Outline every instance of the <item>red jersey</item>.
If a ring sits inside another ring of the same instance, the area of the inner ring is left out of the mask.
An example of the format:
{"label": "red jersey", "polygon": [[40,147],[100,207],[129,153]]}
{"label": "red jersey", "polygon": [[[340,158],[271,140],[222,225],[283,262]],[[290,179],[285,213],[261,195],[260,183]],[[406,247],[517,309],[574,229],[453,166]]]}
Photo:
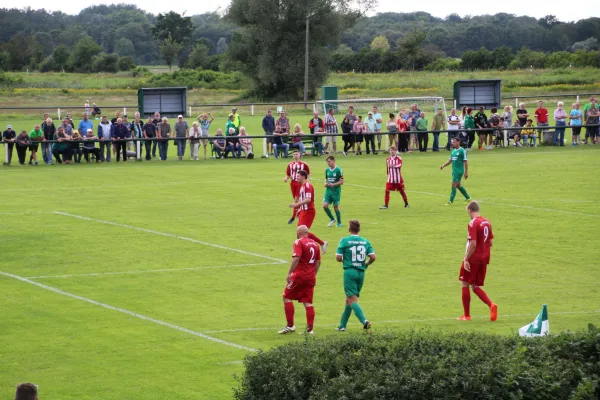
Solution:
{"label": "red jersey", "polygon": [[299,257],[299,262],[293,273],[295,276],[296,280],[312,280],[316,278],[315,263],[321,259],[320,248],[318,244],[308,237],[305,237],[300,239],[295,240],[293,247],[293,252],[292,257]]}
{"label": "red jersey", "polygon": [[399,132],[405,132],[407,129],[407,125],[406,121],[402,118],[398,118],[397,121],[397,128]]}
{"label": "red jersey", "polygon": [[388,178],[387,179],[387,183],[402,183],[403,181],[401,174],[402,158],[397,155],[393,157],[388,157],[386,161]]}
{"label": "red jersey", "polygon": [[494,237],[490,222],[482,216],[478,216],[470,221],[468,225],[468,230],[467,249],[471,240],[476,240],[476,247],[474,252],[469,261],[475,263],[488,264],[490,260],[491,241]]}
{"label": "red jersey", "polygon": [[547,109],[542,107],[543,108],[537,108],[534,114],[536,116],[537,116],[538,123],[548,123],[548,111]]}
{"label": "red jersey", "polygon": [[315,210],[314,201],[314,187],[310,182],[306,181],[301,187],[299,193],[299,203],[306,199],[310,199],[310,203],[304,204],[299,207],[299,211],[310,210]]}
{"label": "red jersey", "polygon": [[297,172],[301,170],[302,170],[306,171],[308,175],[310,175],[310,171],[308,165],[305,163],[301,161],[297,162],[294,161],[290,163],[289,164],[286,171],[286,175],[290,177],[293,181],[297,181]]}

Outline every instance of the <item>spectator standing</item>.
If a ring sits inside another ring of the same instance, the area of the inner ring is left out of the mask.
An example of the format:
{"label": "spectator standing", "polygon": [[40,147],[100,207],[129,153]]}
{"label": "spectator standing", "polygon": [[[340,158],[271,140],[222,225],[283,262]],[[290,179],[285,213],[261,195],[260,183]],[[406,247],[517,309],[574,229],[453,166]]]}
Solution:
{"label": "spectator standing", "polygon": [[[281,132],[281,124],[276,124],[274,133],[273,138],[273,142],[274,152],[275,158],[279,158],[280,152],[282,149],[284,152],[284,157],[286,158],[288,157],[289,145],[284,142],[284,138],[289,134]],[[289,121],[288,124],[289,126]]]}
{"label": "spectator standing", "polygon": [[[356,114],[354,112],[354,107],[349,105],[348,112],[345,116],[346,119],[347,117],[349,122],[353,127],[358,118]],[[352,145],[352,151],[356,151],[355,150],[356,137],[353,130]]]}
{"label": "spectator standing", "polygon": [[113,135],[112,139],[115,145],[116,151],[116,161],[119,162],[120,160],[120,154],[122,153],[124,162],[128,161],[127,160],[127,153],[125,140],[130,135],[130,131],[125,125],[122,118],[118,118],[116,123],[113,127]]}
{"label": "spectator standing", "polygon": [[[339,134],[336,118],[335,120],[334,113],[335,112],[334,108],[330,108],[325,116],[325,122],[324,120],[325,128],[325,132],[328,134]],[[325,140],[326,144],[326,153],[331,152],[335,154],[337,150],[336,146],[337,140],[337,136],[326,136]],[[330,147],[331,144],[331,150],[328,150]]]}
{"label": "spectator standing", "polygon": [[[377,140],[377,144],[378,152],[381,151],[382,133],[381,135],[382,128],[382,124],[383,120],[382,116],[379,112],[377,106],[373,106],[373,118],[375,119],[377,126],[376,134]],[[374,151],[373,152],[374,154],[378,154]]]}
{"label": "spectator standing", "polygon": [[72,136],[73,134],[74,128],[71,121],[70,121],[68,117],[65,117],[63,120],[62,124],[58,127],[63,127],[64,133],[69,136]]}
{"label": "spectator standing", "polygon": [[192,127],[189,133],[190,147],[190,160],[199,160],[198,153],[201,137],[201,130],[197,121],[192,123]]}
{"label": "spectator standing", "polygon": [[[343,120],[341,124],[341,129],[343,134],[342,138],[344,142],[343,154],[346,156],[348,151],[354,144],[354,136],[352,132],[353,124],[350,122],[348,117],[346,116]],[[314,149],[313,152],[314,155]]]}
{"label": "spectator standing", "polygon": [[[538,101],[538,107],[535,111],[534,114],[536,121],[538,127],[548,127],[548,118],[549,114],[547,109],[543,106],[543,101],[539,100],[541,101]],[[540,140],[543,140],[543,136],[542,132],[547,132],[547,129],[539,130],[540,134]],[[563,137],[564,135],[564,129],[563,131]]]}
{"label": "spectator standing", "polygon": [[559,146],[557,145],[563,146],[565,145],[564,136],[565,136],[566,122],[568,116],[565,110],[563,108],[564,104],[562,101],[557,103],[557,108],[554,112],[555,125],[556,125],[554,137],[554,146]]}
{"label": "spectator standing", "polygon": [[39,124],[35,124],[34,129],[30,132],[29,136],[32,142],[30,149],[31,153],[30,157],[29,164],[32,164],[32,160],[36,166],[38,165],[37,156],[37,152],[39,148],[39,143],[44,140],[44,133],[41,128]]}
{"label": "spectator standing", "polygon": [[[84,104],[84,113],[88,115],[90,115],[90,104],[89,100],[86,100]],[[84,133],[83,133],[84,135],[86,134]]]}
{"label": "spectator standing", "polygon": [[90,159],[89,155],[91,154],[95,157],[96,163],[101,162],[100,150],[96,147],[96,143],[97,137],[94,136],[92,129],[88,129],[85,136],[83,138],[83,142],[82,147],[83,153],[86,163],[90,163]]}
{"label": "spectator standing", "polygon": [[285,136],[289,135],[291,129],[289,120],[288,119],[285,111],[281,111],[280,115],[281,116],[277,119],[275,124],[276,128],[279,127],[280,133],[280,134]]}
{"label": "spectator standing", "polygon": [[142,156],[142,146],[144,142],[140,140],[144,138],[143,122],[141,120],[141,116],[139,112],[135,112],[134,120],[131,124],[130,131],[133,138],[138,139],[134,142],[134,150],[136,154],[137,159],[137,143],[140,143],[140,153],[139,155],[140,161]]}
{"label": "spectator standing", "polygon": [[243,152],[246,158],[253,158],[253,152],[252,139],[248,137],[245,127],[240,127],[240,133],[239,133],[241,149]]}
{"label": "spectator standing", "polygon": [[[157,134],[158,136],[158,126],[162,121],[161,117],[159,112],[154,112],[154,117],[152,121],[156,128]],[[154,141],[152,145],[152,158],[156,158],[156,152],[159,142],[160,141]]]}
{"label": "spectator standing", "polygon": [[56,159],[58,164],[62,164],[61,155],[63,156],[63,159],[66,164],[70,164],[71,156],[72,152],[70,144],[70,136],[67,135],[63,126],[61,124],[58,128],[52,140],[58,141],[52,144],[52,154]]}
{"label": "spectator standing", "polygon": [[266,136],[267,152],[267,159],[269,154],[273,154],[273,136],[275,129],[275,120],[272,114],[272,110],[268,109],[266,114],[262,121],[262,127],[264,132]]}
{"label": "spectator standing", "polygon": [[161,121],[158,125],[157,134],[158,141],[159,155],[161,161],[167,161],[169,137],[171,137],[171,128],[167,117],[163,117]]}
{"label": "spectator standing", "polygon": [[209,133],[209,129],[211,124],[214,120],[213,116],[209,113],[203,113],[199,119],[200,128],[201,132],[201,138],[202,136],[201,142],[203,146],[204,154],[205,161],[207,157],[207,149]]}
{"label": "spectator standing", "polygon": [[418,137],[416,124],[418,119],[420,118],[421,111],[418,109],[418,105],[416,103],[411,105],[411,109],[408,114],[409,115],[410,131],[415,132],[410,134],[411,140],[411,145],[414,149],[418,147]]}
{"label": "spectator standing", "polygon": [[295,148],[299,150],[300,151],[300,155],[301,157],[305,155],[306,151],[305,147],[302,141],[302,137],[304,134],[302,130],[301,125],[297,123],[298,124],[295,124],[292,136],[292,143],[289,148]]}
{"label": "spectator standing", "polygon": [[93,131],[93,125],[92,121],[88,119],[88,114],[84,112],[82,119],[79,123],[78,128],[79,133],[83,135],[85,135],[88,129],[92,129]]}
{"label": "spectator standing", "polygon": [[234,117],[234,120],[233,120],[236,133],[236,137],[239,133],[239,129],[241,125],[241,119],[238,113],[237,112],[237,108],[233,107],[231,111]]}
{"label": "spectator standing", "polygon": [[464,127],[467,133],[468,141],[467,146],[469,150],[471,149],[475,139],[475,120],[472,114],[473,109],[469,107],[469,108],[466,109],[466,114],[464,120]]}
{"label": "spectator standing", "polygon": [[[451,111],[451,115],[447,117],[448,131],[448,142],[445,148],[448,151],[450,151],[451,145],[451,141],[453,137],[458,137],[459,128],[461,123],[459,116],[456,115],[456,109],[452,107]],[[459,140],[460,143],[460,137]]]}
{"label": "spectator standing", "polygon": [[[440,107],[437,111],[433,118],[432,125],[432,130],[446,130],[446,120],[442,109]],[[433,152],[439,152],[439,140],[440,132],[435,133],[434,131],[433,136],[434,139],[433,144]]]}
{"label": "spectator standing", "polygon": [[237,135],[238,131],[238,127],[235,126],[235,115],[233,114],[229,114],[228,120],[225,127],[225,136],[229,136],[231,128],[235,129],[234,130],[234,135]]}
{"label": "spectator standing", "polygon": [[569,123],[572,129],[572,146],[577,146],[580,141],[580,136],[582,121],[583,112],[580,110],[580,106],[579,102],[577,102],[572,104],[573,109],[570,111],[569,118]]}
{"label": "spectator standing", "polygon": [[3,139],[6,144],[7,142],[7,161],[6,165],[10,165],[16,140],[16,132],[12,129],[12,125],[7,125],[7,129],[3,132]]}
{"label": "spectator standing", "polygon": [[519,104],[519,107],[516,112],[516,115],[519,122],[519,126],[521,127],[525,126],[526,122],[529,117],[529,115],[526,109],[525,108],[525,102],[524,104],[523,102]]}
{"label": "spectator standing", "polygon": [[425,113],[421,111],[420,116],[416,123],[416,127],[418,132],[418,144],[420,152],[426,152],[428,145],[429,133],[427,132],[428,122]]}
{"label": "spectator standing", "polygon": [[[404,117],[404,113],[399,113],[396,123],[396,127],[398,132],[398,148],[401,153],[411,152],[408,145],[409,141],[409,126],[406,119]],[[409,114],[406,114],[407,119]]]}
{"label": "spectator standing", "polygon": [[16,139],[16,145],[19,163],[21,165],[25,165],[26,155],[27,150],[31,147],[32,142],[29,136],[25,130],[22,130]]}
{"label": "spectator standing", "polygon": [[223,152],[225,151],[225,147],[226,143],[221,129],[219,128],[218,128],[215,135],[215,139],[213,141],[213,147],[216,153],[218,158],[224,158]]}
{"label": "spectator standing", "polygon": [[101,161],[111,162],[112,135],[112,124],[108,121],[107,116],[102,116],[101,122],[99,123],[97,131],[97,136],[101,141],[100,145]]}
{"label": "spectator standing", "polygon": [[486,142],[487,131],[485,130],[488,126],[488,119],[485,113],[485,107],[480,107],[478,112],[475,115],[475,124],[478,131],[478,150],[482,150]]}
{"label": "spectator standing", "polygon": [[397,121],[394,114],[393,113],[389,113],[389,119],[386,124],[386,129],[388,133],[388,135],[390,149],[393,145],[394,147],[398,145],[398,136],[397,131],[398,133]]}
{"label": "spectator standing", "polygon": [[367,129],[364,135],[365,141],[366,151],[367,155],[370,154],[369,147],[370,146],[373,153],[375,156],[377,153],[375,150],[375,139],[374,135],[378,130],[378,126],[375,118],[373,112],[369,111],[367,119],[365,120],[365,124]]}
{"label": "spectator standing", "polygon": [[116,110],[115,113],[115,117],[111,119],[111,124],[116,124],[118,119],[121,118],[121,114],[120,110]]}
{"label": "spectator standing", "polygon": [[52,148],[52,144],[45,142],[52,140],[56,132],[56,128],[51,118],[47,117],[42,124],[41,128],[44,134],[41,147],[42,147],[43,159],[45,164],[52,165],[53,163]]}
{"label": "spectator standing", "polygon": [[493,130],[487,132],[487,137],[488,139],[486,149],[490,150],[493,149],[493,143],[494,137],[499,137],[500,131],[499,132],[500,121],[500,117],[496,109],[498,108],[492,107],[490,116],[488,122],[489,127],[493,129]]}
{"label": "spectator standing", "polygon": [[[589,103],[588,103],[584,106],[583,113],[583,121],[587,121],[588,115],[587,117],[587,112],[591,105],[596,100],[594,96],[589,97]],[[585,143],[587,145],[590,134],[590,128],[586,127],[586,131],[584,144]]]}
{"label": "spectator standing", "polygon": [[318,112],[314,112],[313,114],[313,118],[309,121],[308,125],[311,134],[314,134],[316,128],[319,128],[322,132],[326,132],[326,128],[324,120],[319,117],[319,113]]}
{"label": "spectator standing", "polygon": [[[146,124],[143,125],[143,136],[146,140],[144,141],[144,145],[146,154],[145,159],[148,161],[152,159],[151,152],[152,144],[156,144],[156,140],[157,128],[153,121],[152,117],[149,117]],[[151,138],[153,140],[147,140]]]}
{"label": "spectator standing", "polygon": [[513,115],[513,110],[512,106],[508,105],[504,107],[504,111],[502,115],[503,120],[504,134],[504,142],[508,144],[508,137],[512,137],[512,132],[506,129],[512,127]]}
{"label": "spectator standing", "polygon": [[586,125],[596,125],[587,127],[587,132],[589,132],[589,137],[591,140],[591,144],[595,144],[599,142],[597,138],[599,135],[599,125],[598,127],[599,122],[600,112],[598,107],[596,103],[595,97],[590,104],[590,106],[586,112]]}
{"label": "spectator standing", "polygon": [[361,147],[365,133],[368,133],[368,129],[366,125],[363,121],[362,116],[358,116],[358,118],[355,122],[353,126],[353,132],[355,135],[355,142],[357,147],[355,155],[362,155],[362,151]]}
{"label": "spectator standing", "polygon": [[186,140],[189,135],[189,127],[186,120],[185,122],[182,115],[178,115],[178,119],[174,126],[176,140],[177,146],[177,153],[179,161],[182,161],[185,153],[186,147]]}
{"label": "spectator standing", "polygon": [[131,122],[128,121],[128,117],[127,115],[123,115],[123,124],[126,128],[127,130],[126,143],[125,141],[126,149],[127,151],[131,150],[132,141],[128,140],[128,139],[132,138],[132,126]]}

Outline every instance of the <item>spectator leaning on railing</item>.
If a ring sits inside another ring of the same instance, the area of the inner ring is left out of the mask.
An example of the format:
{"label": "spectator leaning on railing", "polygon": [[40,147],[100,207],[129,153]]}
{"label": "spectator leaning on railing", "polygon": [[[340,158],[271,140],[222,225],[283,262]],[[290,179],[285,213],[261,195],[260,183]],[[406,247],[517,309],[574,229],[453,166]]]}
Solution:
{"label": "spectator leaning on railing", "polygon": [[272,136],[275,130],[275,120],[272,114],[272,110],[268,109],[266,114],[262,121],[262,128],[264,132],[267,137],[266,139],[267,149],[267,156],[273,153],[273,138]]}
{"label": "spectator leaning on railing", "polygon": [[158,145],[160,160],[165,161],[167,160],[168,150],[168,145],[169,141],[168,140],[171,136],[171,127],[169,123],[167,117],[163,117],[161,122],[158,125],[157,135],[158,141]]}
{"label": "spectator leaning on railing", "polygon": [[572,104],[573,109],[570,111],[569,118],[569,124],[572,129],[572,146],[576,146],[579,145],[582,120],[583,112],[579,109],[580,107],[579,101]]}
{"label": "spectator leaning on railing", "polygon": [[[554,136],[554,140],[553,142],[554,146],[564,146],[565,144],[564,138],[565,134],[566,121],[568,116],[565,110],[563,108],[564,104],[562,101],[557,103],[557,108],[554,112],[555,125],[556,125]],[[543,138],[539,139],[543,141]]]}
{"label": "spectator leaning on railing", "polygon": [[128,138],[130,133],[128,128],[124,124],[122,118],[118,118],[116,123],[113,127],[113,137],[112,139],[114,142],[116,150],[116,161],[119,162],[120,160],[120,154],[122,153],[124,162],[128,161],[127,160],[127,155],[126,144],[124,139]]}
{"label": "spectator leaning on railing", "polygon": [[97,137],[93,133],[93,129],[88,129],[85,136],[83,138],[83,146],[82,144],[83,155],[87,163],[90,163],[90,153],[94,156],[97,163],[101,161],[100,150],[96,147],[96,143]]}
{"label": "spectator leaning on railing", "polygon": [[39,124],[36,124],[31,132],[30,132],[29,136],[32,141],[31,148],[30,146],[31,154],[29,164],[32,164],[32,160],[36,166],[38,165],[37,156],[37,152],[39,148],[39,144],[44,138],[44,134]]}
{"label": "spectator leaning on railing", "polygon": [[448,131],[448,141],[446,147],[445,147],[447,151],[450,151],[451,145],[451,141],[453,137],[457,137],[460,124],[460,120],[456,113],[456,109],[452,107],[451,111],[451,115],[447,117]]}
{"label": "spectator leaning on railing", "polygon": [[[65,129],[63,125],[58,127],[58,128],[53,138],[56,142],[52,143],[52,153],[58,163],[62,165],[63,161],[67,164],[71,164],[71,158],[72,152],[70,144],[70,137],[65,133]],[[62,160],[60,159],[62,154]]]}
{"label": "spectator leaning on railing", "polygon": [[369,146],[375,156],[377,153],[375,149],[375,135],[378,131],[378,126],[375,118],[373,112],[369,111],[368,114],[366,121],[365,119],[365,124],[367,129],[364,135],[365,141],[366,151],[367,155],[370,154]]}
{"label": "spectator leaning on railing", "polygon": [[183,120],[183,116],[179,114],[177,122],[174,125],[175,134],[177,147],[177,152],[178,160],[182,161],[185,153],[186,147],[186,140],[189,135],[189,127],[187,121]]}
{"label": "spectator leaning on railing", "polygon": [[362,116],[358,116],[358,119],[354,123],[353,127],[353,131],[355,135],[356,151],[355,155],[362,155],[362,151],[361,146],[363,142],[364,133],[368,132],[368,128],[364,122]]}
{"label": "spectator leaning on railing", "polygon": [[45,141],[52,140],[56,132],[56,128],[51,118],[46,117],[44,121],[41,126],[44,136],[41,147],[42,149],[44,163],[51,165],[53,164],[52,147],[52,143],[45,143]]}
{"label": "spectator leaning on railing", "polygon": [[3,133],[3,139],[6,144],[7,142],[7,156],[6,154],[7,160],[7,165],[10,165],[12,158],[14,147],[16,140],[16,132],[12,129],[12,125],[8,125],[6,130]]}
{"label": "spectator leaning on railing", "polygon": [[30,147],[32,143],[30,138],[26,130],[22,130],[16,139],[16,143],[17,153],[20,166],[25,164],[26,154],[27,151]]}

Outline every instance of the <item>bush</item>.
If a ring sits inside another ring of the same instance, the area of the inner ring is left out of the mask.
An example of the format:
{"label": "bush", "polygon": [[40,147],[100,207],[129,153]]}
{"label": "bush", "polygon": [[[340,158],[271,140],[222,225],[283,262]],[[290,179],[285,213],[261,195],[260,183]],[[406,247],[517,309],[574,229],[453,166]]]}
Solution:
{"label": "bush", "polygon": [[308,338],[303,342],[292,343],[246,357],[246,370],[235,393],[235,398],[241,400],[270,399],[427,399],[591,399],[600,397],[600,333],[591,329],[589,333],[565,334],[541,338],[509,337],[476,333],[459,333],[441,334],[424,331],[340,336],[321,339]]}
{"label": "bush", "polygon": [[129,71],[135,68],[136,66],[134,61],[132,57],[128,56],[122,56],[118,58],[117,65],[117,69],[120,71]]}
{"label": "bush", "polygon": [[185,86],[189,88],[228,89],[238,89],[248,87],[248,84],[240,73],[225,73],[208,70],[195,70],[183,69],[174,72],[155,75],[150,78],[148,82],[150,86],[160,87],[163,86]]}
{"label": "bush", "polygon": [[119,58],[120,57],[116,54],[101,53],[93,58],[93,68],[92,66],[94,72],[113,72],[111,73],[117,72],[117,63]]}
{"label": "bush", "polygon": [[448,57],[446,58],[439,58],[427,65],[423,70],[430,71],[458,71],[461,65],[461,60],[454,58]]}

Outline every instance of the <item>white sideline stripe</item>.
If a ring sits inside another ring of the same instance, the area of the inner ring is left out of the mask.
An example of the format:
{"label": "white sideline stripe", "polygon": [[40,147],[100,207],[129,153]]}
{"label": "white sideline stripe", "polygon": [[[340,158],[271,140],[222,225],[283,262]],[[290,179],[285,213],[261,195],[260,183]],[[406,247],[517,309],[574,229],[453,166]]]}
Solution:
{"label": "white sideline stripe", "polygon": [[[392,320],[376,321],[372,324],[385,324],[408,323],[425,322],[448,321],[456,321],[456,317],[450,318],[438,318],[416,319]],[[203,333],[211,334],[214,333],[229,333],[253,331],[277,330],[281,327],[260,327],[256,328],[243,328],[235,329],[213,330],[204,331]],[[600,313],[600,310],[590,310],[588,311],[556,312],[550,312],[549,315],[568,315],[591,314],[595,314]],[[499,320],[506,318],[533,317],[534,319],[537,314],[499,314]],[[316,327],[334,327],[337,325],[323,324],[315,324]],[[490,316],[473,316],[472,319],[488,319]]]}
{"label": "white sideline stripe", "polygon": [[253,256],[283,263],[286,263],[287,261],[280,259],[255,253],[249,252],[242,250],[228,247],[195,239],[181,236],[169,233],[161,232],[144,228],[107,221],[103,220],[95,219],[83,216],[58,211],[54,211],[54,214],[103,224],[125,228],[144,232],[167,237],[188,241],[194,243],[205,245],[239,253]]}
{"label": "white sideline stripe", "polygon": [[[571,211],[562,210],[547,208],[536,207],[504,203],[493,202],[488,200],[477,200],[478,202],[501,206],[534,210],[539,211],[545,211],[573,215],[591,217],[600,217],[600,214],[589,214]],[[406,192],[412,193],[428,195],[438,197],[447,197],[447,195],[429,192],[409,190]],[[347,184],[344,186],[351,186],[372,189],[383,190],[385,187],[375,187],[362,185],[352,184]]]}
{"label": "white sideline stripe", "polygon": [[25,277],[29,279],[66,278],[77,277],[104,276],[113,275],[136,274],[158,273],[162,272],[181,271],[192,271],[204,269],[217,269],[241,267],[261,266],[268,265],[277,265],[284,264],[281,262],[269,262],[267,263],[241,264],[237,264],[220,266],[214,266],[192,267],[181,268],[145,270],[133,271],[98,272],[96,273],[74,274],[56,275],[35,276]]}
{"label": "white sideline stripe", "polygon": [[8,215],[6,216],[12,215],[32,215],[49,214],[53,214],[53,212],[49,211],[26,211],[24,212],[0,212],[0,215]]}
{"label": "white sideline stripe", "polygon": [[256,349],[251,348],[209,336],[203,333],[198,332],[169,323],[149,317],[121,308],[116,307],[90,299],[67,292],[61,290],[50,286],[39,283],[23,277],[0,271],[0,275],[8,277],[33,285],[58,294],[95,305],[104,308],[122,313],[142,320],[150,322],[173,329],[199,337],[208,340],[228,346],[243,350],[255,352]]}
{"label": "white sideline stripe", "polygon": [[217,363],[217,365],[233,365],[242,364],[245,362],[242,360],[238,360],[234,361],[224,362]]}

